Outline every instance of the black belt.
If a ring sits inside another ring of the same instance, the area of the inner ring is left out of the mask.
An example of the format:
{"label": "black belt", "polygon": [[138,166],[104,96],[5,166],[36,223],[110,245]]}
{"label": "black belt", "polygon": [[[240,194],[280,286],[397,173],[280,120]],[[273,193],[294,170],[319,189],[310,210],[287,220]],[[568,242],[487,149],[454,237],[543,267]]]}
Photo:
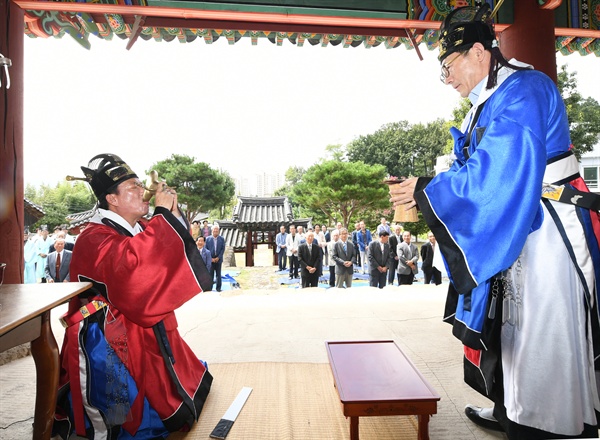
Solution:
{"label": "black belt", "polygon": [[542,197],[548,199],[558,201],[558,202],[571,204],[579,207],[596,211],[600,211],[600,195],[589,192],[585,192],[563,185],[558,186],[550,184],[544,184],[542,190]]}

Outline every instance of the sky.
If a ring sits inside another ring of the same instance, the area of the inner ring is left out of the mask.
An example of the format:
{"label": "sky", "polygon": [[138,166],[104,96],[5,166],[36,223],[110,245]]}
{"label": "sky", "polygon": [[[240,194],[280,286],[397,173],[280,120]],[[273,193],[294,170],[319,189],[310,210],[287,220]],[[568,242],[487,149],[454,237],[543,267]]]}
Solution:
{"label": "sky", "polygon": [[[228,45],[224,37],[209,46],[200,38],[191,43],[143,41],[139,39],[128,52],[126,42],[116,37],[109,42],[91,36],[91,50],[83,49],[69,35],[59,39],[25,39],[24,184],[54,186],[68,175],[83,176],[80,168],[98,153],[118,154],[145,181],[145,173],[154,163],[176,154],[186,154],[230,174],[233,178],[251,177],[258,173],[284,173],[291,166],[309,167],[325,155],[326,145],[347,144],[357,137],[375,132],[385,124],[405,120],[412,124],[431,122],[438,118],[449,119],[459,100],[458,94],[440,82],[437,53],[420,46],[425,61],[419,61],[415,50],[358,47],[352,48],[311,46],[297,47],[286,41],[279,47],[262,38],[255,47],[248,38],[243,38],[234,45]],[[557,57],[557,65],[568,64],[571,72],[576,71],[580,94],[600,101],[600,57],[575,55]]]}

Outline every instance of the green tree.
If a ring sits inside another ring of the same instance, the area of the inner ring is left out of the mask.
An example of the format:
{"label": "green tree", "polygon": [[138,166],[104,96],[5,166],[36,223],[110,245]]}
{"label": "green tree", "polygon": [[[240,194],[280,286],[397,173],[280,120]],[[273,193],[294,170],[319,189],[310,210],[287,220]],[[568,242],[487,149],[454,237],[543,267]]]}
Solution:
{"label": "green tree", "polygon": [[380,164],[385,167],[389,176],[404,177],[419,175],[432,175],[436,158],[444,152],[449,134],[442,120],[438,120],[425,124],[417,124],[412,126],[406,121],[397,122],[384,125],[374,133],[359,137],[347,145],[347,154],[350,161],[361,161],[368,164]]}
{"label": "green tree", "polygon": [[600,105],[594,98],[583,98],[577,89],[577,83],[576,72],[570,74],[567,70],[567,66],[563,65],[558,75],[558,87],[565,104],[569,123],[570,135],[573,146],[573,151],[578,158],[585,153],[591,151],[598,142],[600,138]]}
{"label": "green tree", "polygon": [[387,172],[382,165],[369,165],[362,162],[346,162],[333,160],[311,166],[302,176],[301,180],[292,187],[292,194],[296,203],[307,209],[320,212],[331,224],[338,220],[347,226],[352,218],[361,218],[365,213],[389,207],[389,195],[387,186],[383,183]]}
{"label": "green tree", "polygon": [[424,124],[414,124],[407,132],[409,143],[413,145],[414,151],[412,159],[412,163],[413,175],[424,176],[434,176],[435,173],[434,168],[438,157],[444,154],[447,142],[451,137],[445,121],[440,119]]}
{"label": "green tree", "polygon": [[88,185],[82,182],[69,182],[65,181],[57,184],[54,188],[47,185],[41,185],[38,189],[31,185],[27,185],[25,189],[25,198],[42,207],[46,215],[35,224],[34,228],[43,224],[47,225],[50,231],[56,226],[66,223],[66,217],[70,214],[86,211],[93,208],[95,204],[95,198]]}
{"label": "green tree", "polygon": [[157,171],[160,179],[166,181],[168,185],[177,191],[179,203],[186,206],[186,218],[190,221],[201,212],[209,212],[215,209],[224,209],[229,204],[235,193],[235,184],[233,180],[226,172],[212,169],[206,162],[195,162],[195,158],[185,155],[174,154],[169,158],[155,163],[147,172],[153,170]]}
{"label": "green tree", "polygon": [[367,164],[379,164],[384,166],[388,174],[396,177],[407,176],[411,174],[412,152],[406,134],[410,126],[407,121],[401,121],[383,125],[380,129],[373,133],[361,136],[351,142],[347,146],[347,156],[350,162],[356,162],[361,161]]}

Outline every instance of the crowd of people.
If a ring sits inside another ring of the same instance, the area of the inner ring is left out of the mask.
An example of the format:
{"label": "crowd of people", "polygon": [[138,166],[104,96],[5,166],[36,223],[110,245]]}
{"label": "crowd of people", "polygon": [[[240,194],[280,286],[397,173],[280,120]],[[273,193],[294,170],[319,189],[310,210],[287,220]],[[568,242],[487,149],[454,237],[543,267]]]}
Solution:
{"label": "crowd of people", "polygon": [[35,234],[25,232],[24,237],[24,283],[29,284],[40,283],[66,282],[70,281],[70,264],[72,251],[74,246],[75,238],[69,234],[66,225],[57,226],[52,234],[49,234],[48,227],[44,225],[38,228]]}
{"label": "crowd of people", "polygon": [[289,269],[289,280],[300,278],[302,287],[316,287],[324,269],[329,270],[329,287],[350,288],[356,272],[362,275],[368,274],[370,286],[381,288],[396,283],[400,285],[409,285],[413,283],[418,270],[419,255],[423,261],[422,268],[426,284],[433,282],[438,286],[442,281],[443,264],[433,233],[428,232],[428,241],[419,251],[416,245],[412,243],[412,234],[400,225],[389,226],[385,217],[381,219],[375,233],[371,233],[363,221],[355,223],[355,230],[350,233],[339,221],[334,229],[330,231],[326,225],[315,225],[314,229],[310,226],[305,233],[303,226],[290,225],[288,232],[283,224],[275,239],[279,271],[284,272]]}

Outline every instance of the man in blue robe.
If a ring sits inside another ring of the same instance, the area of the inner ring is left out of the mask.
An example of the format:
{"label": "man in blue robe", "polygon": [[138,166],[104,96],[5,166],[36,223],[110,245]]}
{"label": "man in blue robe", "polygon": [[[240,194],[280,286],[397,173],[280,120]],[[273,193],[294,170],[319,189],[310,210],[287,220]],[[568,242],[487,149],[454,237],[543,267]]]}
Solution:
{"label": "man in blue robe", "polygon": [[448,15],[440,30],[441,80],[469,99],[473,105],[460,130],[452,129],[454,140],[454,162],[449,171],[432,178],[415,178],[405,181],[390,200],[409,209],[417,204],[439,244],[451,282],[445,320],[453,325],[453,334],[464,343],[465,382],[494,401],[494,409],[468,406],[465,411],[469,418],[483,427],[504,431],[509,439],[598,438],[600,331],[598,305],[600,266],[598,200],[588,191],[579,174],[578,162],[570,150],[569,126],[563,101],[555,85],[547,76],[516,60],[506,61],[498,47],[488,5],[457,9]]}

